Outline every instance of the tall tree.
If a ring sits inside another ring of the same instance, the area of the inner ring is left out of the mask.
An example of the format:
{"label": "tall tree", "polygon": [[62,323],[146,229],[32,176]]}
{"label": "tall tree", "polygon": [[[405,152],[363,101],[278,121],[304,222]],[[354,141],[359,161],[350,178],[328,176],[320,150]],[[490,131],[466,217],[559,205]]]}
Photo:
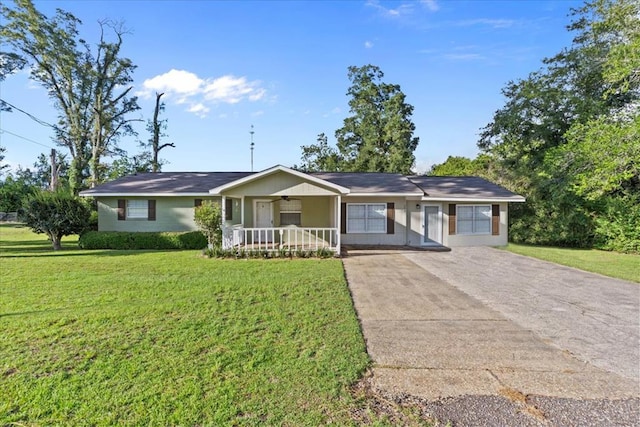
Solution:
{"label": "tall tree", "polygon": [[[582,246],[590,245],[597,236],[596,222],[601,203],[591,196],[585,191],[579,191],[581,178],[592,183],[591,188],[610,188],[609,195],[618,192],[633,182],[637,169],[633,166],[637,157],[633,118],[640,99],[637,81],[640,50],[638,40],[640,5],[636,0],[594,0],[573,11],[572,22],[567,28],[575,34],[572,45],[553,57],[544,60],[544,66],[526,79],[509,83],[503,92],[507,99],[505,105],[495,113],[492,122],[483,129],[479,143],[480,148],[497,160],[511,188],[526,195],[528,202],[513,209],[511,236],[516,240],[537,243]],[[617,171],[621,172],[611,181],[607,178]]]}
{"label": "tall tree", "polygon": [[169,147],[175,148],[175,143],[168,143],[160,144],[160,138],[167,136],[165,132],[167,127],[167,119],[159,120],[159,114],[165,110],[165,103],[160,101],[164,93],[156,93],[156,100],[153,119],[148,121],[147,125],[147,129],[151,134],[148,144],[143,144],[143,147],[150,148],[152,172],[159,172],[161,169],[162,163],[159,159],[159,152],[163,149]]}
{"label": "tall tree", "polygon": [[297,168],[305,172],[338,171],[340,167],[340,158],[336,149],[328,144],[328,138],[324,133],[320,133],[317,138],[317,143],[306,146],[301,146],[302,154],[301,161],[301,165]]}
{"label": "tall tree", "polygon": [[361,67],[350,66],[348,70],[348,77],[351,82],[347,95],[351,97],[349,103],[351,115],[344,120],[342,127],[335,132],[340,158],[340,169],[347,171],[367,171],[390,172],[410,174],[415,161],[414,153],[420,138],[412,136],[416,128],[411,119],[413,107],[405,101],[406,97],[398,85],[381,82],[384,75],[378,66],[366,65]]}
{"label": "tall tree", "polygon": [[[136,97],[130,96],[132,76],[135,67],[129,59],[119,57],[125,32],[121,26],[105,20],[99,23],[101,32],[95,53],[87,42],[79,37],[78,26],[82,22],[71,14],[59,9],[53,18],[49,18],[37,10],[31,0],[16,0],[14,9],[2,4],[0,10],[4,22],[0,29],[0,42],[14,50],[2,54],[21,59],[14,66],[29,66],[31,78],[41,84],[48,92],[60,114],[56,130],[56,142],[69,149],[72,159],[69,173],[71,190],[77,192],[88,184],[92,186],[99,182],[103,171],[101,163],[103,156],[117,152],[117,142],[120,137],[133,132],[128,114],[139,109]],[[108,41],[104,30],[109,30],[115,37],[115,41]]]}

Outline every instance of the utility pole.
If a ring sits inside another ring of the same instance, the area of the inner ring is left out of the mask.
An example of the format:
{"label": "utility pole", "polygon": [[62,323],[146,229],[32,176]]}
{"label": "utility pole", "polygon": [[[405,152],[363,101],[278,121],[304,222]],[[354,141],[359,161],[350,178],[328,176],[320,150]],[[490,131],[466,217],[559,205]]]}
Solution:
{"label": "utility pole", "polygon": [[51,170],[50,191],[55,192],[58,186],[58,166],[56,160],[56,150],[52,149],[50,154]]}
{"label": "utility pole", "polygon": [[249,133],[250,133],[251,137],[250,147],[251,157],[251,172],[253,172],[254,168],[254,162],[253,157],[254,147],[255,145],[253,140],[254,130],[253,131],[254,127],[255,126],[251,125],[251,129]]}

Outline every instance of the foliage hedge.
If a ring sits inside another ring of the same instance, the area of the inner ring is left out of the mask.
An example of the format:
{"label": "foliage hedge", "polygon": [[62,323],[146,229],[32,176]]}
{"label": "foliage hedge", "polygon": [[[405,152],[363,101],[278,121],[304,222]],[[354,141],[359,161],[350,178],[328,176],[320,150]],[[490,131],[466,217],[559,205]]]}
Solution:
{"label": "foliage hedge", "polygon": [[207,239],[200,231],[186,232],[122,232],[100,231],[88,231],[80,236],[79,241],[80,248],[85,249],[108,249],[127,250],[150,249],[201,249],[207,247]]}
{"label": "foliage hedge", "polygon": [[623,198],[608,197],[603,200],[602,214],[595,221],[595,247],[601,249],[627,253],[640,253],[640,196],[631,196]]}
{"label": "foliage hedge", "polygon": [[329,258],[337,256],[334,252],[326,248],[319,248],[315,250],[293,249],[282,248],[278,251],[258,250],[254,250],[241,248],[223,249],[219,246],[214,246],[210,248],[203,249],[203,255],[209,258],[221,258],[244,259],[265,259],[288,258]]}

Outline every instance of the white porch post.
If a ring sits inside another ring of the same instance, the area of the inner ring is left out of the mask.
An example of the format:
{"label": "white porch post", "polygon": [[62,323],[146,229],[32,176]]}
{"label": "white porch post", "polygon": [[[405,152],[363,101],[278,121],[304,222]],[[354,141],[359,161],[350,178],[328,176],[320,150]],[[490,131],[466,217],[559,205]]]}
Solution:
{"label": "white porch post", "polygon": [[338,255],[340,255],[341,243],[341,232],[340,234],[341,228],[341,197],[339,194],[337,197],[337,202],[335,212],[336,216],[336,220],[335,223],[337,227],[336,253]]}
{"label": "white porch post", "polygon": [[241,225],[243,229],[245,225],[245,197],[244,194],[241,198]]}
{"label": "white porch post", "polygon": [[225,226],[226,210],[226,196],[223,195],[221,198],[221,221],[222,241],[222,245],[223,249],[228,249],[233,245],[229,245],[229,243],[227,237],[227,231]]}

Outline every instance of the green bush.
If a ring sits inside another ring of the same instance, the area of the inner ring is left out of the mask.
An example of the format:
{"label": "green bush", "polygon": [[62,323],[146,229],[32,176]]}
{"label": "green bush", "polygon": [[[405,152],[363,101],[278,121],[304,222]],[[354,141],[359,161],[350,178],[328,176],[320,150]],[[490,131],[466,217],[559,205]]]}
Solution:
{"label": "green bush", "polygon": [[210,248],[203,249],[203,256],[211,258],[223,258],[246,259],[280,259],[297,257],[298,258],[330,258],[337,255],[327,248],[320,248],[316,250],[292,250],[284,248],[274,251],[270,251],[262,249],[258,250],[245,249],[241,248],[223,249],[219,246],[214,246]]}
{"label": "green bush", "polygon": [[152,249],[201,249],[207,246],[207,239],[200,231],[186,232],[121,232],[99,231],[90,231],[81,235],[79,241],[80,248],[85,249],[106,249],[129,250]]}
{"label": "green bush", "polygon": [[98,212],[94,210],[92,210],[90,214],[89,219],[87,230],[84,231],[98,231]]}
{"label": "green bush", "polygon": [[43,233],[47,235],[52,244],[54,250],[61,250],[61,237],[84,232],[88,228],[90,213],[90,209],[85,200],[63,190],[52,192],[39,190],[24,200],[21,211],[21,216],[24,223],[36,233]]}
{"label": "green bush", "polygon": [[613,197],[608,197],[603,200],[604,207],[602,208],[602,212],[596,219],[596,242],[595,246],[600,249],[629,253],[640,253],[640,197],[636,196],[629,196],[617,198]]}
{"label": "green bush", "polygon": [[561,195],[543,194],[528,194],[526,203],[511,204],[509,208],[509,240],[515,243],[551,246],[585,248],[592,247],[594,235],[593,217],[584,200],[570,193],[562,193]]}

